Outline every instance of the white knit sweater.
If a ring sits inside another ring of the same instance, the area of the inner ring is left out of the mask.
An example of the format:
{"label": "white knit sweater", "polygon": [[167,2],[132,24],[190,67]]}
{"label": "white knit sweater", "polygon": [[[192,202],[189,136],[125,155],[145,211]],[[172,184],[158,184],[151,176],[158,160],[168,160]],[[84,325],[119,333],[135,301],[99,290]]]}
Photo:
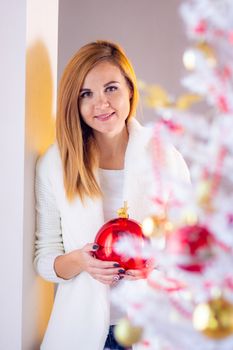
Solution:
{"label": "white knit sweater", "polygon": [[[54,261],[57,256],[81,247],[88,243],[93,242],[97,232],[104,222],[102,199],[87,199],[84,206],[78,197],[71,203],[67,201],[63,184],[63,174],[61,161],[58,148],[55,143],[37,163],[36,176],[37,220],[36,243],[35,265],[38,272],[43,278],[53,282],[59,283],[50,320],[41,348],[43,350],[103,350],[109,326],[109,287],[92,278],[89,274],[83,272],[69,281],[57,277],[54,271]],[[130,217],[141,222],[146,215],[152,214],[156,210],[151,200],[159,189],[154,174],[152,162],[152,153],[151,130],[141,127],[137,121],[133,119],[129,122],[129,140],[125,157],[125,170],[123,192],[123,197],[128,203]],[[179,153],[169,146],[165,146],[162,154],[163,164],[157,164],[158,169],[163,168],[163,172],[171,173],[177,178],[187,180],[189,176],[186,165]],[[164,198],[168,197],[170,189],[168,184],[162,194]]]}

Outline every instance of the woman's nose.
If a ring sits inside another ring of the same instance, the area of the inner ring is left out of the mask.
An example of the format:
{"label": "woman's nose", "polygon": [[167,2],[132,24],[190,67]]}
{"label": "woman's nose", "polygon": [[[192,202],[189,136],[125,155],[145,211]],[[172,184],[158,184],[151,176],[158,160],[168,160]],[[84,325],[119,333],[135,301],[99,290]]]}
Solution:
{"label": "woman's nose", "polygon": [[95,102],[95,108],[99,109],[103,109],[107,107],[109,107],[110,104],[108,100],[107,96],[104,95],[104,94],[101,94],[97,95],[94,104]]}

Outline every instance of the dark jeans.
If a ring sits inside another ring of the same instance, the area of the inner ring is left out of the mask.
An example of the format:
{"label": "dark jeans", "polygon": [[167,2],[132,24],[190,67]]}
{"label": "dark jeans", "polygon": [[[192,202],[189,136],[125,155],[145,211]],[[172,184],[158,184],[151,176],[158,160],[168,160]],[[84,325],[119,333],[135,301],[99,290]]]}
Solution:
{"label": "dark jeans", "polygon": [[116,326],[110,326],[108,335],[104,348],[106,350],[132,350],[131,346],[130,348],[128,348],[122,347],[122,346],[118,344],[114,337],[114,327]]}

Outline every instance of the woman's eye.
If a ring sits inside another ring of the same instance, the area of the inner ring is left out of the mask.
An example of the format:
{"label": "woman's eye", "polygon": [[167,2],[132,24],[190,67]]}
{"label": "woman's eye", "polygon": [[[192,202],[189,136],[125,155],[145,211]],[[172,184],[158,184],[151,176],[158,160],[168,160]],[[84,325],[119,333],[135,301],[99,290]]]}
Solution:
{"label": "woman's eye", "polygon": [[86,92],[82,92],[80,95],[81,100],[83,98],[90,97],[91,96],[91,92],[89,91],[84,91]]}
{"label": "woman's eye", "polygon": [[114,86],[110,86],[106,88],[107,93],[108,92],[112,92],[118,89],[118,87]]}

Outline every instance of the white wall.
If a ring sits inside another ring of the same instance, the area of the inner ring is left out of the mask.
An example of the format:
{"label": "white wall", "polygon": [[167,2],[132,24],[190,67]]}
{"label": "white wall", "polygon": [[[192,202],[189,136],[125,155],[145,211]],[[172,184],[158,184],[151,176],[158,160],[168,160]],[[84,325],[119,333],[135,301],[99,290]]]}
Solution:
{"label": "white wall", "polygon": [[0,232],[1,251],[0,256],[0,349],[13,350],[38,350],[49,316],[54,295],[53,285],[43,282],[35,273],[33,267],[35,220],[34,193],[34,178],[35,162],[39,154],[44,151],[53,140],[54,134],[54,118],[56,99],[57,56],[58,18],[58,0],[9,0],[1,3],[0,22],[1,61],[0,68],[0,94],[1,102],[0,125]]}
{"label": "white wall", "polygon": [[0,240],[1,244],[0,265],[0,349],[16,350],[21,348],[22,308],[22,274],[23,268],[22,264],[23,244],[23,215],[24,151],[24,126],[25,104],[25,58],[26,36],[26,0],[9,0],[1,3],[0,20],[1,63],[0,66],[0,95],[1,101],[0,124],[0,162],[1,166],[0,177]]}
{"label": "white wall", "polygon": [[[145,80],[148,83],[153,83],[160,84],[173,94],[179,94],[182,90],[179,82],[183,71],[182,60],[182,55],[186,42],[182,24],[177,10],[182,0],[121,0],[117,1],[101,0],[60,0],[59,11],[59,45],[58,76],[60,77],[63,69],[67,61],[80,46],[90,41],[98,39],[106,39],[115,41],[121,44],[133,63],[138,78]],[[154,119],[153,111],[144,109],[145,116],[139,118],[143,121],[144,120]]]}

